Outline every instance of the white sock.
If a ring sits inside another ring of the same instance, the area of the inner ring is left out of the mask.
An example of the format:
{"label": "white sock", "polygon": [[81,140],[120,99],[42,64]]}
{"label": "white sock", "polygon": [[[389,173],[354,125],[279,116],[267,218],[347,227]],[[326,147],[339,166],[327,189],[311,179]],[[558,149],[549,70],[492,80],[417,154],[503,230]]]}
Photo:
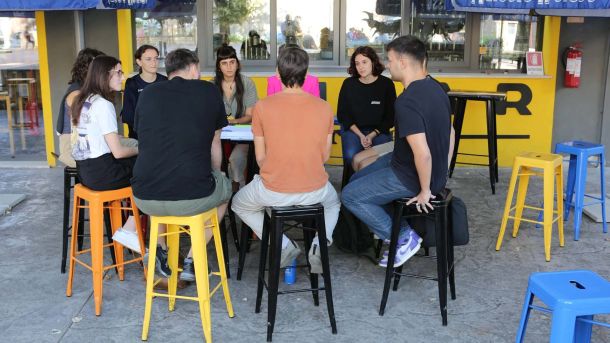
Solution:
{"label": "white sock", "polygon": [[317,235],[313,238],[312,243],[312,245],[316,245],[320,246],[318,237]]}
{"label": "white sock", "polygon": [[285,234],[284,236],[283,234],[282,243],[282,249],[286,249],[288,245],[290,242],[290,241]]}

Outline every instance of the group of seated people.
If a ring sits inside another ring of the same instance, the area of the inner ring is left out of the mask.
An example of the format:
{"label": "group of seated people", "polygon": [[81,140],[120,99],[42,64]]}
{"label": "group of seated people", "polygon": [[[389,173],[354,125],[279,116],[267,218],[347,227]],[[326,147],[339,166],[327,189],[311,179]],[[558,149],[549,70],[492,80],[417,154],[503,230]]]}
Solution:
{"label": "group of seated people", "polygon": [[[240,73],[241,67],[235,49],[225,45],[218,48],[215,75],[212,82],[200,80],[199,60],[196,54],[186,49],[173,50],[165,58],[166,77],[157,73],[158,50],[151,46],[139,47],[135,56],[141,72],[126,81],[122,117],[129,129],[131,139],[120,138],[113,100],[124,78],[120,60],[92,49],[81,50],[73,69],[71,85],[63,101],[58,132],[70,137],[69,146],[82,184],[91,189],[101,191],[131,186],[136,204],[143,213],[155,216],[192,216],[215,208],[222,219],[232,196],[232,210],[260,237],[262,233],[265,207],[323,204],[327,242],[319,242],[316,236],[308,253],[312,273],[323,273],[319,245],[332,243],[333,231],[338,220],[341,203],[382,239],[389,239],[392,221],[390,203],[397,198],[410,197],[420,211],[430,211],[432,198],[444,188],[453,144],[449,99],[438,83],[427,75],[425,45],[414,36],[401,36],[387,45],[390,79],[380,74],[386,69],[371,47],[359,47],[351,57],[348,77],[341,87],[337,114],[342,126],[343,156],[357,171],[342,191],[341,201],[324,167],[330,155],[334,127],[334,113],[330,105],[320,98],[316,78],[308,74],[309,56],[299,47],[286,47],[280,51],[277,61],[277,73],[268,80],[268,97],[259,100],[253,81]],[[245,185],[247,144],[237,144],[230,153],[228,177],[220,170],[223,154],[220,130],[228,124],[252,124],[255,157],[261,172]],[[401,229],[395,266],[402,265],[419,249],[421,238],[405,224]],[[302,252],[296,242],[283,236],[280,267],[285,267]],[[167,265],[166,244],[161,240],[157,250],[157,272],[167,278],[172,272]],[[136,233],[126,225],[114,237],[128,248],[138,244]],[[190,251],[185,260],[181,280],[194,281],[193,262]],[[405,90],[397,97],[393,81],[401,82]],[[393,126],[395,131],[394,143],[390,131]],[[206,230],[206,242],[213,236]],[[388,265],[386,256],[379,265]],[[375,148],[385,144],[383,151]]]}

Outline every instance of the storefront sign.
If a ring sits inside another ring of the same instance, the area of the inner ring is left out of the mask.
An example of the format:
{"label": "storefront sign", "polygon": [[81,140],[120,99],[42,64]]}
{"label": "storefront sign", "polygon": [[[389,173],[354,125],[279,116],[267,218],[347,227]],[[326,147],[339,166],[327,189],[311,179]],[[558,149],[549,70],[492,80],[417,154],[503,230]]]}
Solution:
{"label": "storefront sign", "polygon": [[543,65],[542,52],[526,52],[526,56],[527,72],[528,75],[544,75]]}

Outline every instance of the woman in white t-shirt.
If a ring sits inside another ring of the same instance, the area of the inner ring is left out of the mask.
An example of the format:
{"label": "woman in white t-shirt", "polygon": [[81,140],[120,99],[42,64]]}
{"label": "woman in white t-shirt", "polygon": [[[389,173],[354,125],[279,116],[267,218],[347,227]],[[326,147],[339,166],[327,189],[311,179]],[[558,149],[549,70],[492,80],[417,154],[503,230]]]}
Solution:
{"label": "woman in white t-shirt", "polygon": [[110,56],[98,56],[91,62],[86,78],[78,96],[74,101],[72,107],[72,155],[76,162],[79,176],[81,183],[91,189],[99,191],[117,189],[129,186],[136,155],[138,151],[137,147],[122,146],[118,135],[117,118],[114,105],[112,101],[116,92],[121,90],[123,78],[123,73],[120,60]]}

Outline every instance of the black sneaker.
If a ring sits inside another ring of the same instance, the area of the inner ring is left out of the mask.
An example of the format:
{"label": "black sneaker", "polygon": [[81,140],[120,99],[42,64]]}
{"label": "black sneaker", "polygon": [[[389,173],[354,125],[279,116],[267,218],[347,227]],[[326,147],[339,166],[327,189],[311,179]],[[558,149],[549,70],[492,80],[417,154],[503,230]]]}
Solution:
{"label": "black sneaker", "polygon": [[190,282],[195,281],[195,276],[193,260],[192,258],[185,258],[183,264],[182,272],[179,279],[183,281],[188,281]]}
{"label": "black sneaker", "polygon": [[167,252],[159,245],[157,246],[156,255],[156,271],[161,275],[166,278],[168,278],[171,276],[172,272],[168,265],[167,260]]}

